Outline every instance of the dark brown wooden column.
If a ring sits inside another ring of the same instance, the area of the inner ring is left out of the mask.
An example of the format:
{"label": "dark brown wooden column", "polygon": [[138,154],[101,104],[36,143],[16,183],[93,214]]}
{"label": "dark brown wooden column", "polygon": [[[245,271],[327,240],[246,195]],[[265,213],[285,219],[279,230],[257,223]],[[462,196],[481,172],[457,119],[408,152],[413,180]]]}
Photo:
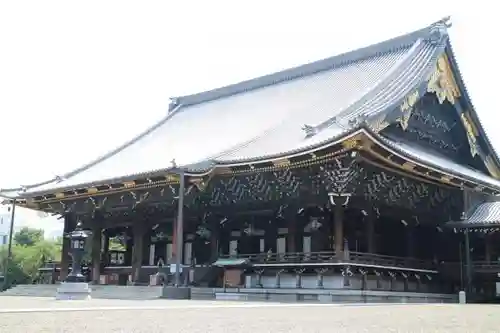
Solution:
{"label": "dark brown wooden column", "polygon": [[133,228],[133,237],[132,260],[132,281],[135,285],[139,282],[140,272],[142,265],[144,249],[144,240],[147,229],[142,221],[137,221]]}
{"label": "dark brown wooden column", "polygon": [[492,254],[492,234],[485,234],[485,261],[487,262],[491,262]]}
{"label": "dark brown wooden column", "polygon": [[63,238],[62,243],[61,264],[60,273],[59,277],[60,281],[64,281],[68,275],[69,271],[70,255],[70,241],[68,237],[66,237],[69,232],[73,231],[76,224],[75,216],[71,213],[67,213],[64,217],[64,221]]}
{"label": "dark brown wooden column", "polygon": [[336,257],[339,259],[343,259],[344,237],[344,229],[343,222],[344,212],[344,208],[337,199],[337,203],[334,207],[334,241]]}
{"label": "dark brown wooden column", "polygon": [[102,227],[100,219],[94,219],[92,225],[92,244],[91,248],[92,268],[92,284],[99,284],[100,280],[100,275],[101,261],[102,239]]}
{"label": "dark brown wooden column", "polygon": [[109,251],[109,244],[110,238],[109,233],[107,229],[103,230],[103,242],[102,249],[101,262],[105,263],[104,264],[104,266],[108,265]]}
{"label": "dark brown wooden column", "polygon": [[297,252],[296,245],[297,231],[296,229],[297,225],[295,216],[290,216],[288,220],[288,226],[287,243],[287,247],[286,252],[293,253]]}
{"label": "dark brown wooden column", "polygon": [[211,253],[210,256],[210,262],[212,263],[216,261],[219,256],[219,241],[220,233],[219,226],[214,223],[214,224],[211,231],[210,238],[210,249]]}

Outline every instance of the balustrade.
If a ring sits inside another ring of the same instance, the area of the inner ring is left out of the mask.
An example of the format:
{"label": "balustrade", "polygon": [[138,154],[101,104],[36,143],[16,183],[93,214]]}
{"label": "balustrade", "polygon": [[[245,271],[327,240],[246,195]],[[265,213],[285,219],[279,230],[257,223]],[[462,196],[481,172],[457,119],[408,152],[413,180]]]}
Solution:
{"label": "balustrade", "polygon": [[403,268],[435,269],[436,265],[429,261],[412,258],[400,257],[350,251],[348,256],[346,256],[342,259],[337,258],[334,251],[322,251],[316,252],[271,253],[243,254],[221,256],[221,259],[230,258],[249,260],[250,264],[259,265],[268,264],[270,265],[275,264],[279,265],[325,263],[350,263],[364,265],[368,265],[388,267]]}

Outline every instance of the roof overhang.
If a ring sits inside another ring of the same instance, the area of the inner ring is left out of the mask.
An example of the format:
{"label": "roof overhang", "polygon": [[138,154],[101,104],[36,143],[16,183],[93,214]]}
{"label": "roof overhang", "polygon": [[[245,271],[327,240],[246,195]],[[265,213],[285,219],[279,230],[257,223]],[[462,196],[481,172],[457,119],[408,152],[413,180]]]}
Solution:
{"label": "roof overhang", "polygon": [[[386,139],[371,130],[366,125],[357,129],[310,149],[260,160],[242,161],[235,163],[217,163],[210,171],[198,174],[190,172],[187,183],[205,187],[214,175],[221,175],[263,172],[284,168],[299,168],[308,163],[313,164],[322,163],[339,155],[351,151],[360,152],[359,156],[367,162],[379,167],[414,178],[421,181],[459,189],[465,189],[492,194],[500,193],[500,182],[482,173],[450,162],[447,169],[437,163],[408,153],[392,144]],[[59,202],[93,196],[98,196],[150,187],[159,187],[178,183],[178,175],[168,173],[163,175],[163,180],[152,183],[148,181],[149,177],[145,177],[125,182],[120,186],[113,184],[94,185],[71,192],[63,192],[59,190],[34,196],[17,198],[24,200],[24,205],[35,209],[43,203]],[[302,162],[295,164],[291,162],[295,158],[301,158]],[[467,170],[468,174],[463,173],[456,170]],[[453,170],[450,166],[458,168]]]}

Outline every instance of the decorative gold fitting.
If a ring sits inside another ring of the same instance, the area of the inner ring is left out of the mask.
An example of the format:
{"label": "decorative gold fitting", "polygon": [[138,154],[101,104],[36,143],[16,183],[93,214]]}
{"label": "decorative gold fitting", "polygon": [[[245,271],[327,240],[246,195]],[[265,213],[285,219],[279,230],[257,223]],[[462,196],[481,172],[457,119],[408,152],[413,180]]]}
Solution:
{"label": "decorative gold fitting", "polygon": [[290,160],[286,158],[282,159],[280,159],[272,161],[273,165],[277,167],[286,167],[290,165]]}
{"label": "decorative gold fitting", "polygon": [[442,181],[446,183],[451,183],[452,177],[451,177],[447,175],[443,175],[442,177],[441,175],[441,179],[440,177],[441,181]]}
{"label": "decorative gold fitting", "polygon": [[350,138],[343,141],[342,142],[342,147],[345,149],[354,149],[359,147],[360,146],[360,142],[358,138]]}
{"label": "decorative gold fitting", "polygon": [[87,191],[87,193],[92,194],[94,194],[98,192],[98,189],[94,187],[90,188],[88,188]]}
{"label": "decorative gold fitting", "polygon": [[448,100],[451,104],[455,104],[456,100],[461,94],[452,71],[447,55],[444,52],[437,60],[435,70],[431,75],[428,81],[427,92],[435,93],[440,104],[444,103],[445,100]]}
{"label": "decorative gold fitting", "polygon": [[124,181],[123,186],[127,188],[135,187],[135,185],[136,185],[134,181],[130,181],[129,182],[125,182]]}
{"label": "decorative gold fitting", "polygon": [[408,161],[408,162],[403,163],[402,166],[403,169],[411,171],[415,169],[416,165],[413,163]]}

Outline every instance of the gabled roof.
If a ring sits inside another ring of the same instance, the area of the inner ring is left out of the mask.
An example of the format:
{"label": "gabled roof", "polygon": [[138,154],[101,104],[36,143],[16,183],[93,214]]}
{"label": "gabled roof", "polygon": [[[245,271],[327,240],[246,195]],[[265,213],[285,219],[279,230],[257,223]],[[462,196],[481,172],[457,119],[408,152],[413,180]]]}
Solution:
{"label": "gabled roof", "polygon": [[217,164],[245,163],[302,152],[321,145],[359,129],[366,121],[399,105],[408,94],[427,80],[435,65],[437,57],[448,47],[447,18],[418,31],[358,50],[233,85],[197,94],[173,98],[168,115],[141,134],[120,147],[78,169],[44,183],[23,188],[26,196],[61,189],[68,190],[108,183],[157,172],[164,172],[171,168],[172,161],[194,173],[208,172]]}

